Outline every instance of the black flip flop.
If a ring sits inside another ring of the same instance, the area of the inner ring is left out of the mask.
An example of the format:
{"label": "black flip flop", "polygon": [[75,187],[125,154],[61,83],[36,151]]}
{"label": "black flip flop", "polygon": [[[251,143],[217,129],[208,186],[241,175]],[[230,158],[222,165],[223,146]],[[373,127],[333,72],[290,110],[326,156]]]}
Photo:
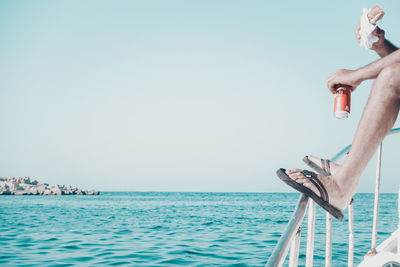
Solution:
{"label": "black flip flop", "polygon": [[310,189],[299,183],[290,178],[286,173],[286,169],[280,168],[282,169],[278,169],[277,174],[278,177],[287,184],[298,191],[308,196],[324,209],[337,219],[341,221],[344,217],[343,213],[340,210],[329,204],[329,197],[327,192],[324,186],[315,173],[305,170],[301,172],[306,178],[310,180],[311,184],[312,182],[318,190],[320,194],[320,197],[316,194]]}
{"label": "black flip flop", "polygon": [[316,171],[320,174],[324,175],[325,176],[331,176],[330,167],[330,160],[326,159],[320,159],[321,161],[321,166],[323,166],[323,168],[317,165],[317,164],[310,160],[308,156],[306,156],[302,159],[303,161],[303,162]]}
{"label": "black flip flop", "polygon": [[[310,160],[308,156],[306,156],[303,158],[303,162],[304,162],[310,167],[320,174],[324,176],[330,176],[332,175],[330,169],[330,160],[326,159],[320,159],[321,161],[321,166],[324,166],[324,168],[322,168],[312,161]],[[350,204],[348,205],[350,205],[354,202],[354,198],[352,198]]]}

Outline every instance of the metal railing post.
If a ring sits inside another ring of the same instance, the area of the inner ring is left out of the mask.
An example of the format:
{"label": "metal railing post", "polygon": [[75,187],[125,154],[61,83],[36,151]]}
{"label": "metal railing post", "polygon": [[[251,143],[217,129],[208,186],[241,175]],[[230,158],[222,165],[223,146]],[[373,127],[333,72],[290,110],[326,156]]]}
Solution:
{"label": "metal railing post", "polygon": [[332,251],[332,217],[330,213],[326,212],[326,239],[325,258],[325,267],[331,267]]}
{"label": "metal railing post", "polygon": [[313,266],[314,246],[315,226],[315,225],[316,203],[311,199],[310,198],[309,203],[308,219],[307,234],[307,240],[306,261],[306,267],[311,267]]}
{"label": "metal railing post", "polygon": [[349,241],[348,260],[348,267],[353,267],[354,265],[354,216],[353,203],[351,203],[348,207],[348,217],[349,235]]}
{"label": "metal railing post", "polygon": [[[400,229],[400,187],[399,185],[398,198],[398,229]],[[400,254],[400,238],[398,238],[397,241],[397,254]]]}
{"label": "metal railing post", "polygon": [[299,250],[300,246],[301,227],[299,227],[297,232],[292,242],[290,250],[289,263],[289,267],[297,267],[298,265]]}
{"label": "metal railing post", "polygon": [[370,254],[374,255],[375,253],[376,255],[377,234],[378,214],[379,206],[379,202],[380,182],[381,166],[382,146],[382,142],[379,146],[377,153],[377,159],[376,180],[375,189],[374,210],[373,223],[372,236],[371,249]]}
{"label": "metal railing post", "polygon": [[287,255],[292,240],[300,226],[305,214],[309,197],[303,194],[302,193],[299,199],[294,213],[289,221],[285,230],[277,244],[274,249],[267,263],[266,262],[266,267],[282,266]]}
{"label": "metal railing post", "polygon": [[[398,198],[398,228],[400,228],[400,187],[399,185]],[[399,240],[400,242],[400,239]]]}

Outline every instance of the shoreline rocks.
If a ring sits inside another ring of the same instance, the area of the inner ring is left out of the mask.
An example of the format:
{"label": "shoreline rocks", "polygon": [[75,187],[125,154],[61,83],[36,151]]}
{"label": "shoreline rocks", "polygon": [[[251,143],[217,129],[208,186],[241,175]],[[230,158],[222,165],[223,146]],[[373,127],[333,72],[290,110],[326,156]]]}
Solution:
{"label": "shoreline rocks", "polygon": [[84,191],[74,186],[56,185],[51,186],[46,183],[40,183],[36,180],[31,181],[29,177],[20,177],[4,178],[0,177],[0,195],[97,195],[101,194],[97,191],[93,190]]}

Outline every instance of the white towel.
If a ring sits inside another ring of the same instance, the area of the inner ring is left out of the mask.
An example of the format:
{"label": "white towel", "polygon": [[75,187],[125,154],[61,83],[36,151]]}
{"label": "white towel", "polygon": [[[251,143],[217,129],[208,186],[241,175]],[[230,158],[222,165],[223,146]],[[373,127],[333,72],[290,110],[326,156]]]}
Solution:
{"label": "white towel", "polygon": [[360,46],[366,47],[367,49],[371,49],[373,43],[378,41],[379,39],[378,37],[371,33],[376,29],[376,25],[374,25],[370,23],[367,15],[368,13],[371,9],[369,9],[363,8],[363,13],[360,20],[360,30],[359,32],[361,37],[360,42]]}

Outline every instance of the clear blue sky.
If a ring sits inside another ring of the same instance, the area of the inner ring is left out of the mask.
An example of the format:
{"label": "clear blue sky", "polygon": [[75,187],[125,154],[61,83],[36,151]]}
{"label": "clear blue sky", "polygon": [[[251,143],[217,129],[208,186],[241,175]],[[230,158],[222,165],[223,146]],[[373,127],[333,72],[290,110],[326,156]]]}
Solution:
{"label": "clear blue sky", "polygon": [[[364,7],[372,7],[376,1],[291,1],[185,1],[30,1],[2,0],[0,8],[0,176],[30,176],[52,184],[76,185],[87,189],[143,191],[225,191],[294,192],[274,176],[278,167],[303,167],[301,158],[306,154],[330,157],[351,142],[372,82],[364,83],[353,95],[351,118],[343,122],[333,117],[333,97],[326,88],[325,78],[338,68],[357,68],[378,58],[374,53],[358,46],[354,36],[354,29]],[[400,181],[397,151],[400,147],[400,136],[390,136],[384,144],[382,191],[396,192]],[[386,13],[381,25],[386,31],[388,39],[400,45],[400,1],[379,1]],[[374,161],[360,180],[360,192],[373,191]]]}

